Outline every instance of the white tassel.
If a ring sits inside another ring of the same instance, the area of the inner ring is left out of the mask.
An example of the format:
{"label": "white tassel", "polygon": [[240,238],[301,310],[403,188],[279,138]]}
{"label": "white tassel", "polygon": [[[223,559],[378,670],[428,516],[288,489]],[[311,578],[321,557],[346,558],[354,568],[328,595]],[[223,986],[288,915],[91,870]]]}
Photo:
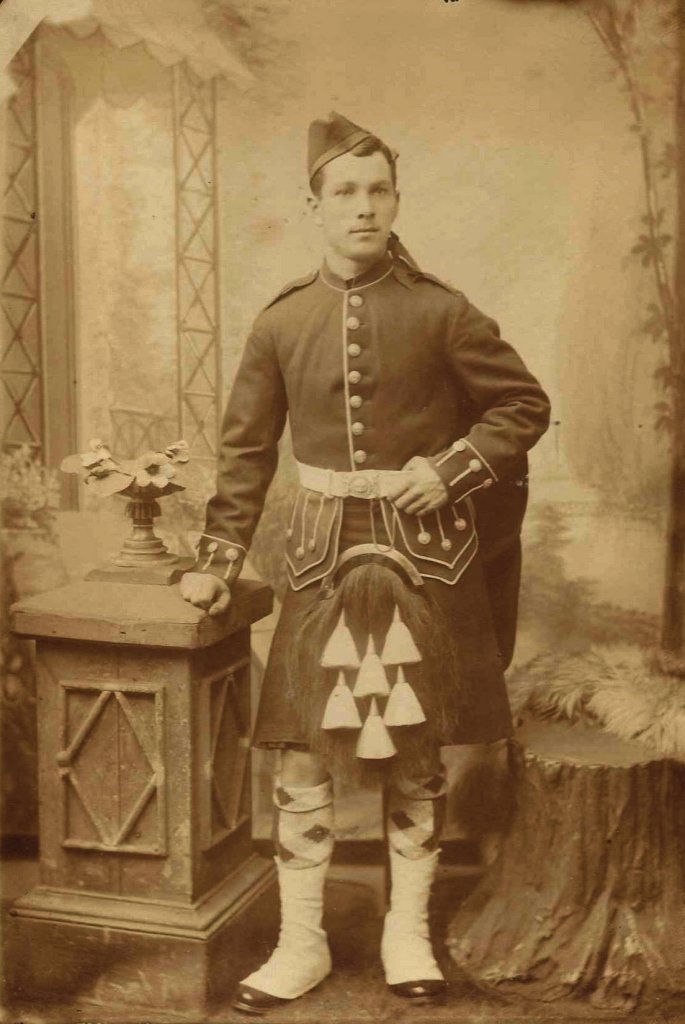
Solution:
{"label": "white tassel", "polygon": [[328,699],[322,722],[322,728],[327,730],[343,728],[360,729],[362,723],[356,703],[341,671],[338,675],[338,679]]}
{"label": "white tassel", "polygon": [[367,649],[361,664],[353,692],[355,698],[374,696],[384,697],[389,695],[390,689],[384,667],[375,649],[373,637],[369,636]]}
{"label": "white tassel", "polygon": [[422,657],[408,628],[401,618],[399,610],[396,607],[393,619],[387,634],[383,650],[382,659],[383,664],[389,666],[417,663],[421,661]]}
{"label": "white tassel", "polygon": [[395,755],[397,751],[392,739],[379,714],[375,696],[371,702],[371,706],[357,743],[356,753],[358,758],[379,760],[386,759]]}
{"label": "white tassel", "polygon": [[419,724],[425,722],[426,718],[421,705],[412,688],[405,677],[402,667],[399,667],[397,679],[386,705],[383,720],[387,726],[405,726]]}
{"label": "white tassel", "polygon": [[321,665],[325,668],[345,668],[354,669],[359,667],[360,663],[355,643],[351,633],[344,620],[344,613],[340,618],[327,643],[322,656]]}

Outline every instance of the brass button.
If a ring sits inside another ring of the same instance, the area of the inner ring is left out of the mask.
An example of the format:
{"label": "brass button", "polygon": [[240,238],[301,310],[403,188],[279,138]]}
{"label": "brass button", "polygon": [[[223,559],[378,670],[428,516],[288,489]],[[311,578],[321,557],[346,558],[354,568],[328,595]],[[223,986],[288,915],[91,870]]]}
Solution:
{"label": "brass button", "polygon": [[363,297],[357,294],[354,294],[349,297],[349,304],[354,307],[358,308],[363,305]]}
{"label": "brass button", "polygon": [[297,559],[299,560],[303,559],[305,555],[305,551],[303,547],[301,546],[300,546],[296,549],[295,554]]}
{"label": "brass button", "polygon": [[367,453],[363,450],[356,450],[354,453],[354,459],[355,463],[359,464],[363,464],[367,459]]}
{"label": "brass button", "polygon": [[356,370],[352,370],[348,375],[348,381],[352,384],[358,384],[361,380],[361,373]]}
{"label": "brass button", "polygon": [[452,541],[446,538],[441,541],[441,548],[445,551],[450,551],[452,547]]}
{"label": "brass button", "polygon": [[464,440],[461,439],[455,442],[453,446],[455,451],[462,452],[466,449],[466,444]]}
{"label": "brass button", "polygon": [[455,520],[455,526],[457,530],[462,531],[467,528],[467,522],[463,518],[459,518]]}
{"label": "brass button", "polygon": [[355,343],[351,343],[348,347],[348,354],[352,357],[356,357],[360,355],[361,351],[361,347]]}
{"label": "brass button", "polygon": [[359,319],[355,316],[349,316],[346,321],[346,325],[349,330],[356,330],[360,327],[360,323]]}
{"label": "brass button", "polygon": [[354,422],[351,428],[353,435],[359,436],[363,433],[365,428],[363,423],[359,422]]}
{"label": "brass button", "polygon": [[425,531],[423,531],[418,534],[418,542],[423,545],[429,544],[431,540],[431,534]]}
{"label": "brass button", "polygon": [[475,473],[475,472],[479,472],[483,468],[482,464],[480,460],[475,458],[470,460],[468,465],[470,470]]}
{"label": "brass button", "polygon": [[355,409],[360,408],[363,403],[362,397],[358,395],[352,395],[349,400],[350,406]]}
{"label": "brass button", "polygon": [[493,483],[493,479],[491,478],[487,478],[483,481],[482,486],[483,488],[487,488],[491,486]]}
{"label": "brass button", "polygon": [[234,548],[230,548],[226,550],[226,556],[227,560],[232,561],[236,561],[239,557],[239,552]]}

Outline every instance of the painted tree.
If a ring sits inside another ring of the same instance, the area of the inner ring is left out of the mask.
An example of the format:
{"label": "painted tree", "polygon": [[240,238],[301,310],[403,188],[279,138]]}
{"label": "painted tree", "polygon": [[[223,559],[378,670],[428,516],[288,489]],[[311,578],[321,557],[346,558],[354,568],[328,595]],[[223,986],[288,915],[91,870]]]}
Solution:
{"label": "painted tree", "polygon": [[[655,407],[657,427],[668,433],[671,457],[666,562],[661,641],[667,667],[685,667],[685,303],[682,296],[685,285],[685,224],[683,208],[685,181],[685,109],[684,92],[685,62],[682,57],[685,40],[685,3],[681,0],[586,0],[582,6],[612,61],[628,103],[632,119],[630,130],[636,135],[644,188],[643,229],[631,252],[652,276],[654,293],[642,326],[644,333],[663,348],[663,359],[654,372],[665,393]],[[649,107],[669,108],[671,138],[658,140]],[[660,186],[676,173],[675,210],[670,216]],[[668,231],[667,220],[675,221],[675,231]]]}
{"label": "painted tree", "polygon": [[[650,278],[654,295],[640,329],[660,346],[664,357],[656,372],[663,391],[655,412],[670,444],[671,470],[667,560],[660,649],[656,659],[635,647],[624,647],[613,668],[593,649],[525,666],[526,685],[537,672],[545,680],[540,691],[548,705],[536,713],[562,721],[528,720],[509,747],[509,768],[514,781],[511,818],[503,832],[499,852],[450,923],[448,944],[454,960],[481,986],[543,1002],[585,1002],[600,1010],[626,1015],[639,1007],[669,1007],[685,994],[685,892],[681,850],[685,838],[684,767],[682,733],[672,742],[644,735],[655,720],[675,725],[685,673],[685,76],[685,0],[576,0],[608,52],[630,110],[644,185],[643,228],[631,251]],[[603,713],[589,726],[549,706],[556,689],[577,709],[592,705],[590,691],[601,694]],[[540,537],[554,555],[559,553],[559,518],[548,511]],[[592,593],[576,589],[570,595],[570,612],[584,610]],[[618,637],[639,644],[635,630],[623,628]],[[651,704],[641,718],[638,705],[647,693]],[[658,136],[667,110],[671,118],[664,137]],[[582,632],[591,639],[594,625],[582,623]],[[493,788],[480,777],[480,793]]]}
{"label": "painted tree", "polygon": [[[630,253],[650,277],[653,295],[638,329],[658,346],[659,358],[654,374],[661,392],[655,406],[655,428],[667,436],[670,456],[666,556],[661,635],[662,667],[685,675],[685,0],[550,0],[579,9],[588,20],[611,60],[611,72],[624,95],[630,115],[629,129],[635,138],[643,185],[643,209],[640,232]],[[516,2],[551,2],[547,0],[512,0]],[[626,438],[616,439],[616,453]]]}

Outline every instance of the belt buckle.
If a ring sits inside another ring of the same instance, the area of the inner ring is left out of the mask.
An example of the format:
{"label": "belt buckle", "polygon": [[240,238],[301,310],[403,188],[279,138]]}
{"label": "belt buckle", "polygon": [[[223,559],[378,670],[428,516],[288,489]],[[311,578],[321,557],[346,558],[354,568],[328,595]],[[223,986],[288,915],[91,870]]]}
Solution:
{"label": "belt buckle", "polygon": [[371,498],[378,497],[380,493],[379,480],[377,473],[370,474],[366,470],[364,473],[360,472],[352,475],[349,481],[349,493],[355,497],[364,498]]}

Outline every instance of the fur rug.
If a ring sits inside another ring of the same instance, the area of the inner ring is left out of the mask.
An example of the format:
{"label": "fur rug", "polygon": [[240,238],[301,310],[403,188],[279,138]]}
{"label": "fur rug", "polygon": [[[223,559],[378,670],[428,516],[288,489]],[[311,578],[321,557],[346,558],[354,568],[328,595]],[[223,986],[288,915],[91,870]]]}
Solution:
{"label": "fur rug", "polygon": [[513,672],[508,682],[510,700],[515,718],[524,714],[543,719],[583,723],[598,726],[623,739],[637,741],[660,756],[685,758],[685,679],[682,675],[667,673],[659,664],[655,650],[627,644],[595,645],[583,653],[546,652]]}

